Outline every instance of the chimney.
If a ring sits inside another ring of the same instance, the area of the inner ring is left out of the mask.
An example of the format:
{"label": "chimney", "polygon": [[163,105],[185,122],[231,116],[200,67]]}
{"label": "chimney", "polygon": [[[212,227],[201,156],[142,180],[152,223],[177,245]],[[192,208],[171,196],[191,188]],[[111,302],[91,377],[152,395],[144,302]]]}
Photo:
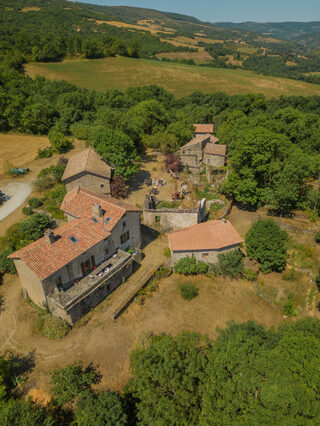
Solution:
{"label": "chimney", "polygon": [[48,244],[53,244],[55,241],[55,237],[53,231],[49,229],[50,230],[46,230],[44,234],[45,239]]}
{"label": "chimney", "polygon": [[100,218],[102,217],[102,209],[100,204],[99,203],[95,203],[93,206],[93,215],[94,215]]}

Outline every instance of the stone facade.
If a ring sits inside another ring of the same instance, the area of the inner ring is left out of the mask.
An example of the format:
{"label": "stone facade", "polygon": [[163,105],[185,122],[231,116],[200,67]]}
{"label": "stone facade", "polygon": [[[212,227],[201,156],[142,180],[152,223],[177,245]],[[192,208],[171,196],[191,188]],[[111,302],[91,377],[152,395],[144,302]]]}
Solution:
{"label": "stone facade", "polygon": [[193,209],[168,209],[164,208],[159,210],[150,208],[150,204],[147,202],[145,207],[143,211],[143,218],[144,224],[151,227],[158,226],[162,232],[166,232],[185,228],[199,223],[203,221],[205,217],[206,204],[206,200],[204,199],[200,202],[199,202],[197,207]]}
{"label": "stone facade", "polygon": [[180,156],[181,162],[184,167],[188,167],[189,171],[194,174],[200,174],[200,166],[203,160],[203,151],[205,146],[210,140],[210,134],[206,137],[200,137],[199,141],[191,144],[191,143],[187,144],[180,149]]}
{"label": "stone facade", "polygon": [[132,274],[133,264],[132,256],[127,256],[124,260],[114,272],[103,279],[91,288],[87,293],[76,295],[73,300],[67,301],[61,299],[59,293],[55,292],[47,297],[49,309],[54,314],[62,318],[70,324],[73,324],[79,320],[93,308],[100,303],[117,288]]}
{"label": "stone facade", "polygon": [[100,176],[86,171],[84,171],[76,175],[68,178],[64,181],[68,193],[77,187],[82,187],[97,193],[108,195],[112,194],[111,193],[110,183],[110,179],[106,177]]}
{"label": "stone facade", "polygon": [[220,168],[224,167],[225,163],[225,156],[220,155],[216,155],[204,153],[204,156],[203,161],[205,165],[211,166],[215,168]]}
{"label": "stone facade", "polygon": [[225,247],[220,249],[214,250],[209,250],[181,251],[173,251],[171,252],[172,256],[172,263],[175,263],[181,259],[187,257],[195,257],[197,260],[202,261],[208,263],[216,263],[218,260],[218,255],[222,253],[225,253],[231,250],[233,250],[239,247],[239,244],[234,244],[236,245]]}

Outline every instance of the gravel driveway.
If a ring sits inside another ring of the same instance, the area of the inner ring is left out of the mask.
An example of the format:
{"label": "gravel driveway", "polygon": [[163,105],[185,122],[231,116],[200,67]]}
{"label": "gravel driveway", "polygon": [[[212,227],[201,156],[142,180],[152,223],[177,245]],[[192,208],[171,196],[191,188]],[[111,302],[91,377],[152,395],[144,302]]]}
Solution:
{"label": "gravel driveway", "polygon": [[19,207],[26,199],[31,192],[31,184],[27,182],[11,182],[11,183],[1,186],[0,189],[8,198],[0,207],[0,222],[9,215]]}

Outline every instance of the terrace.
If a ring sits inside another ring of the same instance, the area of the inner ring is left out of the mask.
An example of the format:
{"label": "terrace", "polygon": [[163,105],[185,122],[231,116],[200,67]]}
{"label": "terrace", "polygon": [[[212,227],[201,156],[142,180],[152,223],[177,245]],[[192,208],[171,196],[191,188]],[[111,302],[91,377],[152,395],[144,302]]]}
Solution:
{"label": "terrace", "polygon": [[61,291],[52,297],[65,309],[66,309],[98,288],[102,284],[103,284],[113,276],[117,272],[131,261],[132,261],[132,255],[121,250],[118,250],[115,254],[101,264],[88,274],[81,279],[75,281],[73,285],[67,289]]}

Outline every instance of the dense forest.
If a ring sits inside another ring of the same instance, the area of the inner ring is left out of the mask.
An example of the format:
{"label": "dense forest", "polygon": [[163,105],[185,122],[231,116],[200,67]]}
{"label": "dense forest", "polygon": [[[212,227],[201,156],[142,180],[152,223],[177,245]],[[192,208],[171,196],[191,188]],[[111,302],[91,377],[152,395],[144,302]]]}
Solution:
{"label": "dense forest", "polygon": [[8,358],[0,358],[0,425],[38,426],[47,425],[138,425],[254,425],[287,424],[294,425],[317,424],[320,420],[320,370],[320,322],[310,318],[292,323],[285,323],[276,330],[268,330],[254,322],[239,324],[232,323],[220,332],[215,342],[197,333],[185,332],[175,337],[146,333],[140,336],[130,358],[131,377],[121,394],[117,392],[93,390],[101,378],[95,366],[84,367],[80,362],[51,371],[51,386],[52,402],[45,408],[22,399],[16,386],[21,380],[21,364]]}

